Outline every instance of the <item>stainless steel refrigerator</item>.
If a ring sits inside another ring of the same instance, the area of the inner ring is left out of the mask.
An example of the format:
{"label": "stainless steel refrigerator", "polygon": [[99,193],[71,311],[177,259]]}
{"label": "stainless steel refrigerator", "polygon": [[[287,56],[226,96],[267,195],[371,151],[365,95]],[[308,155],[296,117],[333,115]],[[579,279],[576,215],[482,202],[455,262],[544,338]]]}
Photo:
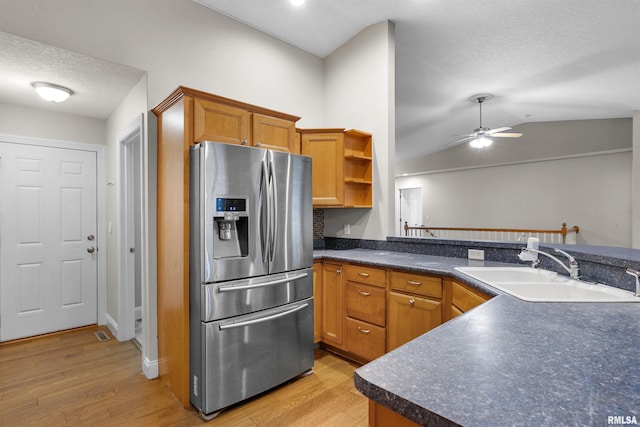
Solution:
{"label": "stainless steel refrigerator", "polygon": [[190,150],[190,400],[204,418],[211,419],[222,409],[270,389],[297,376],[311,371],[313,367],[313,311],[311,159],[307,157],[250,147],[203,141]]}

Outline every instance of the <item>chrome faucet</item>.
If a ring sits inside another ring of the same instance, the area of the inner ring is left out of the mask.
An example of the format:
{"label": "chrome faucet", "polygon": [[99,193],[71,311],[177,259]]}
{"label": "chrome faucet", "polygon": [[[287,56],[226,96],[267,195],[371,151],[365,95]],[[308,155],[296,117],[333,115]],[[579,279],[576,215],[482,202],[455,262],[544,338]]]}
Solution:
{"label": "chrome faucet", "polygon": [[579,279],[579,267],[577,261],[573,256],[566,252],[560,249],[555,248],[555,252],[559,253],[563,255],[568,258],[569,263],[569,267],[566,266],[563,261],[552,255],[543,251],[531,248],[523,248],[519,256],[520,260],[531,260],[532,262],[532,268],[535,268],[540,262],[536,256],[532,261],[530,257],[522,256],[526,253],[532,253],[544,255],[558,263],[564,269],[569,273],[570,278],[575,279]]}
{"label": "chrome faucet", "polygon": [[635,295],[636,297],[640,297],[640,271],[630,268],[626,268],[626,273],[635,277],[636,286]]}

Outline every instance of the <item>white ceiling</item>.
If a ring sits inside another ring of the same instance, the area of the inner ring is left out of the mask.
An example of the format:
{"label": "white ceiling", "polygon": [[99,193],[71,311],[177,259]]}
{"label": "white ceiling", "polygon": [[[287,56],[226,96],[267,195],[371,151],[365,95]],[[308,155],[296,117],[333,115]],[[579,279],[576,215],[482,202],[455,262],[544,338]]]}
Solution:
{"label": "white ceiling", "polygon": [[[144,72],[134,68],[81,54],[6,33],[0,31],[0,103],[12,104],[105,120],[143,76]],[[64,86],[73,90],[74,95],[64,102],[55,104],[42,100],[32,88],[31,82],[42,81]]]}
{"label": "white ceiling", "polygon": [[[495,97],[486,103],[483,110],[483,125],[490,127],[515,126],[522,122],[627,117],[640,108],[640,0],[307,0],[303,7],[295,8],[286,0],[196,0],[202,3],[320,57],[325,57],[367,26],[387,20],[394,22],[396,29],[396,161],[400,162],[442,149],[458,135],[468,133],[478,126],[478,107],[467,99],[476,93],[492,93]],[[106,119],[145,72],[141,70],[61,49],[0,32],[0,102],[40,108],[52,108],[65,113]],[[76,94],[65,103],[53,105],[40,100],[30,86],[31,81],[49,81],[69,86]]]}
{"label": "white ceiling", "polygon": [[289,0],[194,0],[196,1],[323,58],[367,26],[388,20],[396,24],[396,157],[399,162],[441,149],[458,135],[470,132],[479,125],[478,106],[467,99],[476,93],[490,93],[496,96],[483,107],[483,125],[493,128],[518,125],[522,122],[631,117],[633,110],[640,110],[640,1],[632,0],[309,0],[301,7],[290,6]]}

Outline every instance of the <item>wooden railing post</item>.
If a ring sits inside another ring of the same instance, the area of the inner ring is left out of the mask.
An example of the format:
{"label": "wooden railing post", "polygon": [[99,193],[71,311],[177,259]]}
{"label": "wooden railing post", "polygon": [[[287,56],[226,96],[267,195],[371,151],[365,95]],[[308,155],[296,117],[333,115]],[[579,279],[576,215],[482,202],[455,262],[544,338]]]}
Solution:
{"label": "wooden railing post", "polygon": [[567,229],[566,224],[564,221],[562,224],[561,233],[560,233],[562,236],[562,243],[565,244],[566,242]]}

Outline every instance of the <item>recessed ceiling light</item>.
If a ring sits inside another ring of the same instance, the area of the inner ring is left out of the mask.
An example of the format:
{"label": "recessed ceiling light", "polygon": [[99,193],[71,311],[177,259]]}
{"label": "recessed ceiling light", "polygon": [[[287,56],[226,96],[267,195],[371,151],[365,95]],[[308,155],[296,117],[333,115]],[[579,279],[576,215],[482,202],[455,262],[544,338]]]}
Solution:
{"label": "recessed ceiling light", "polygon": [[290,0],[291,4],[295,6],[302,6],[300,5],[304,4],[305,0]]}
{"label": "recessed ceiling light", "polygon": [[49,83],[43,82],[33,82],[32,85],[33,87],[40,96],[47,101],[54,102],[62,102],[69,98],[73,94],[72,90],[65,87]]}

